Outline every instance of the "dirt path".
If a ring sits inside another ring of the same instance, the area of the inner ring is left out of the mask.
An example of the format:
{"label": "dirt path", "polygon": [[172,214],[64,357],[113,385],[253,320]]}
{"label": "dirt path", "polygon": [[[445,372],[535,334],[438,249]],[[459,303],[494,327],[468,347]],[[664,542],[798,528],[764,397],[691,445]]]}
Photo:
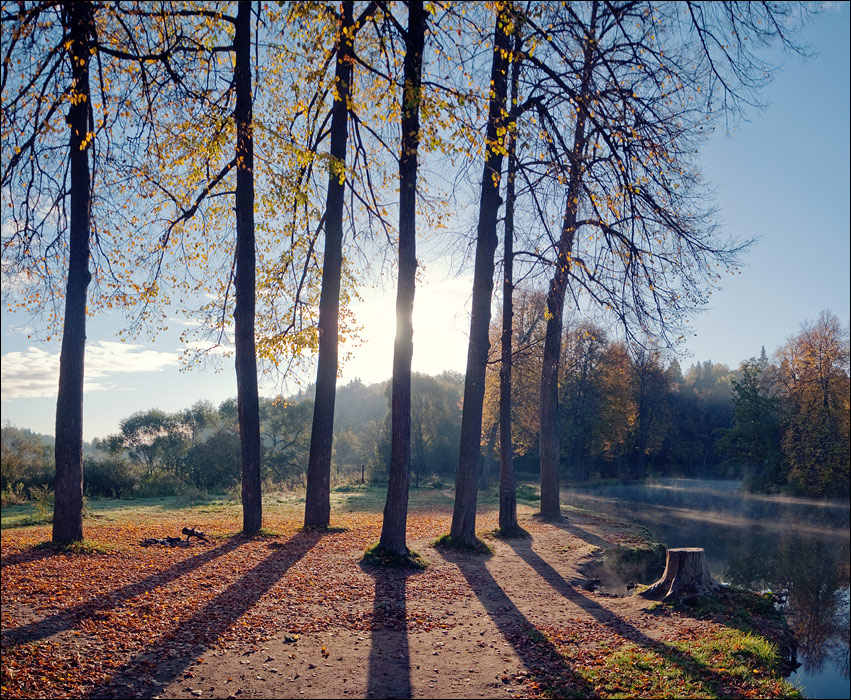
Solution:
{"label": "dirt path", "polygon": [[[609,596],[585,591],[580,568],[600,547],[634,537],[630,528],[599,517],[574,513],[558,526],[539,522],[525,506],[519,520],[531,537],[508,540],[486,539],[494,552],[491,556],[434,548],[430,543],[450,526],[448,509],[410,514],[408,543],[431,563],[425,571],[378,568],[360,564],[363,550],[379,538],[380,513],[353,512],[339,516],[340,531],[323,533],[299,532],[297,517],[281,511],[263,517],[281,535],[251,540],[231,537],[181,550],[125,546],[114,556],[50,556],[31,545],[47,536],[47,530],[14,531],[3,535],[3,691],[8,697],[317,698],[379,697],[490,698],[523,697],[536,692],[536,675],[546,668],[580,697],[596,694],[573,670],[599,662],[601,644],[654,646],[657,639],[683,638],[706,631],[710,623],[675,614],[659,615],[647,611],[643,599]],[[160,525],[148,521],[137,524],[101,522],[86,526],[90,537],[101,542],[137,542]],[[566,636],[567,656],[541,634],[554,630]],[[197,523],[210,532],[237,525],[219,519]],[[478,518],[481,532],[495,527],[495,511]]]}
{"label": "dirt path", "polygon": [[[615,598],[584,591],[579,567],[612,531],[589,519],[573,521],[560,528],[525,519],[522,524],[533,533],[531,539],[487,540],[493,550],[492,557],[435,549],[426,538],[409,543],[431,563],[424,574],[359,568],[360,549],[340,558],[341,568],[365,572],[375,584],[356,600],[345,600],[331,616],[325,629],[298,634],[280,634],[249,651],[216,650],[186,668],[179,678],[161,687],[160,698],[203,697],[269,698],[278,697],[331,698],[337,697],[500,698],[525,695],[524,685],[539,663],[539,651],[530,641],[531,630],[547,626],[564,627],[580,621],[628,634],[635,629],[653,639],[671,630],[673,621],[645,613],[646,601],[634,598]],[[359,624],[372,615],[371,630]],[[328,618],[327,610],[314,609],[316,616]]]}

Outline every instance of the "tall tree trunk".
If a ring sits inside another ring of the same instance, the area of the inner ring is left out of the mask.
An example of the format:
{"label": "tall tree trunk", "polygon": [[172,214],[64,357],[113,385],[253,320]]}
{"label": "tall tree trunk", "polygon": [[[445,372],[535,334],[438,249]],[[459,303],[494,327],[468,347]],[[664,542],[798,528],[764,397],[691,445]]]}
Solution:
{"label": "tall tree trunk", "polygon": [[480,488],[486,488],[490,485],[492,467],[494,459],[494,450],[499,429],[499,420],[497,420],[487,432],[487,437],[485,441],[485,445],[479,482]]}
{"label": "tall tree trunk", "polygon": [[408,26],[405,43],[404,84],[402,95],[401,140],[399,167],[400,190],[399,231],[399,265],[396,310],[397,327],[394,348],[391,407],[391,452],[388,489],[383,519],[380,545],[383,550],[398,556],[407,556],[406,533],[411,446],[411,368],[413,349],[413,327],[412,318],[415,292],[416,258],[416,190],[417,180],[422,61],[426,20],[423,4],[420,0],[412,0],[408,5]]}
{"label": "tall tree trunk", "polygon": [[541,496],[541,515],[546,519],[560,519],[559,475],[560,459],[560,437],[558,407],[558,384],[562,334],[564,304],[580,200],[583,192],[582,184],[583,162],[587,139],[586,133],[587,105],[591,99],[590,82],[593,56],[594,34],[598,4],[594,2],[590,24],[591,29],[586,41],[583,59],[583,73],[580,91],[576,98],[578,113],[572,148],[567,199],[557,254],[555,272],[550,282],[547,298],[547,323],[543,354],[540,399],[540,435],[539,439]]}
{"label": "tall tree trunk", "polygon": [[[540,395],[540,433],[539,440],[541,495],[541,515],[547,519],[558,519],[560,515],[559,484],[560,438],[558,411],[558,381],[564,299],[566,290],[568,258],[560,250],[557,262],[558,270],[550,282],[547,298],[547,321],[542,363],[542,373]],[[567,238],[561,237],[568,250],[572,247],[573,237],[572,233]]]}
{"label": "tall tree trunk", "polygon": [[259,531],[262,525],[262,505],[260,475],[260,443],[259,406],[255,344],[255,252],[252,108],[252,85],[250,49],[251,3],[238,3],[234,43],[236,99],[235,116],[237,131],[236,153],[237,165],[235,205],[237,233],[235,289],[235,359],[242,466],[243,533],[250,534]]}
{"label": "tall tree trunk", "polygon": [[[516,506],[516,485],[513,461],[512,409],[511,397],[512,379],[513,297],[513,248],[515,203],[516,199],[515,180],[517,167],[516,150],[516,129],[509,131],[504,244],[503,312],[502,317],[499,414],[500,452],[499,527],[501,532],[508,534],[518,529]],[[519,51],[521,43],[520,33],[516,32],[514,39],[515,50],[512,61],[511,100],[512,108],[516,108],[519,96],[519,74],[520,70]],[[516,124],[516,116],[512,121]]]}
{"label": "tall tree trunk", "polygon": [[508,57],[510,46],[509,28],[511,11],[509,4],[502,4],[497,12],[490,87],[491,91],[486,138],[487,148],[482,180],[474,275],[470,333],[465,380],[459,458],[455,484],[456,489],[450,537],[466,544],[475,544],[475,524],[477,493],[477,476],[480,445],[485,373],[489,347],[490,308],[493,286],[494,256],[497,243],[497,218],[500,201],[499,190],[503,156],[502,142],[505,117]]}
{"label": "tall tree trunk", "polygon": [[83,437],[83,400],[87,288],[90,281],[89,256],[91,189],[89,166],[90,96],[89,73],[90,46],[94,44],[93,8],[90,2],[65,2],[62,11],[63,28],[71,41],[69,52],[72,72],[72,92],[76,98],[71,101],[67,117],[70,133],[69,145],[70,183],[69,261],[56,414],[54,504],[52,542],[65,544],[82,539],[83,477],[82,455]]}
{"label": "tall tree trunk", "polygon": [[342,261],[344,191],[347,138],[348,101],[352,74],[354,21],[352,0],[343,0],[341,23],[338,33],[335,78],[335,97],[333,105],[330,132],[331,136],[329,176],[325,216],[325,244],[319,318],[319,341],[317,375],[307,479],[304,526],[327,528],[330,521],[330,466],[332,453],[333,429],[338,358],[338,327]]}

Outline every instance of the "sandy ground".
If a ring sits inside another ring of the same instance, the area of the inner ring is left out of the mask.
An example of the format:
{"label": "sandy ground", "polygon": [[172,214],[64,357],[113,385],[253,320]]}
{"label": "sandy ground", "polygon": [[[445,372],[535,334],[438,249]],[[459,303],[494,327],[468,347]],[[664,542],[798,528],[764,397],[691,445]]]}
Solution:
{"label": "sandy ground", "polygon": [[[648,601],[633,597],[616,597],[584,591],[581,565],[618,532],[618,526],[593,519],[573,518],[558,526],[540,523],[527,516],[520,521],[532,537],[507,540],[488,539],[493,556],[436,549],[427,538],[408,542],[431,563],[426,572],[379,569],[360,565],[361,549],[342,554],[323,571],[323,585],[344,587],[348,571],[366,575],[373,585],[358,587],[359,595],[344,595],[339,601],[298,610],[297,618],[314,615],[320,629],[304,629],[295,618],[289,631],[280,632],[253,646],[229,645],[208,649],[192,660],[172,649],[172,659],[160,657],[152,674],[140,676],[138,660],[107,687],[95,688],[92,697],[122,695],[170,698],[200,697],[265,698],[490,698],[523,697],[540,661],[540,648],[530,644],[530,630],[536,627],[579,627],[598,639],[600,634],[616,634],[631,640],[648,642],[682,627],[705,624],[686,618],[660,616],[647,611]],[[268,609],[262,614],[287,617],[287,609]]]}

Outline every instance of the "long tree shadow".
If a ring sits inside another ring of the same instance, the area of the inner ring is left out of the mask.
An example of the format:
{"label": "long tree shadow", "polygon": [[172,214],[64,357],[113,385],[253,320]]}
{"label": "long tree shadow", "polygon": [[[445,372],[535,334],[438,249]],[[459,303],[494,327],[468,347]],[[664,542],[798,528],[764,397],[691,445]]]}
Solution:
{"label": "long tree shadow", "polygon": [[407,578],[416,573],[414,569],[376,566],[362,563],[360,568],[374,579],[375,587],[371,641],[367,683],[367,697],[388,698],[410,698],[412,693],[411,680],[411,666],[407,628],[406,585]]}
{"label": "long tree shadow", "polygon": [[569,666],[563,656],[551,642],[538,633],[536,628],[517,607],[494,578],[485,565],[485,560],[482,556],[457,553],[447,549],[442,553],[445,558],[456,565],[502,635],[511,645],[515,652],[532,675],[545,675],[556,683],[555,697],[592,698],[598,697],[593,688]]}
{"label": "long tree shadow", "polygon": [[149,697],[159,694],[164,686],[173,681],[268,592],[326,533],[319,531],[301,531],[283,545],[273,543],[274,549],[269,556],[211,600],[191,617],[181,622],[174,630],[152,643],[117,670],[110,680],[91,690],[86,697],[94,698],[109,697]]}
{"label": "long tree shadow", "polygon": [[611,543],[603,538],[588,531],[580,527],[576,524],[566,518],[562,518],[558,520],[548,520],[547,523],[551,525],[567,532],[577,538],[586,542],[586,543],[604,548],[611,546]]}
{"label": "long tree shadow", "polygon": [[29,563],[57,555],[54,550],[47,547],[39,547],[33,546],[15,553],[3,556],[0,562],[0,568],[5,569],[6,567]]}
{"label": "long tree shadow", "polygon": [[519,557],[531,567],[544,581],[565,598],[628,641],[664,656],[668,662],[675,664],[689,675],[699,675],[710,683],[729,685],[736,683],[736,679],[727,674],[719,674],[700,664],[690,655],[681,651],[673,646],[649,637],[626,620],[585,595],[568,582],[551,565],[532,549],[532,540],[511,540],[507,542]]}
{"label": "long tree shadow", "polygon": [[72,629],[82,621],[97,616],[105,611],[112,610],[125,601],[167,584],[195,570],[213,560],[239,547],[244,540],[237,537],[215,548],[188,558],[161,572],[156,573],[141,580],[83,602],[39,620],[23,625],[2,630],[2,643],[4,647],[37,641],[61,631]]}

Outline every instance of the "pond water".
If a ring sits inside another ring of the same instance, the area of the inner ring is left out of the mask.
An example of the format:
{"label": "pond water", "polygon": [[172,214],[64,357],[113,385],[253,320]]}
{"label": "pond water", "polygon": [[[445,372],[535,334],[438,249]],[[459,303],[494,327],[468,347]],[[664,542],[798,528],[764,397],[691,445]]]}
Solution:
{"label": "pond water", "polygon": [[[849,698],[849,506],[849,501],[824,501],[744,493],[740,482],[666,479],[647,483],[562,489],[562,503],[605,513],[643,526],[668,547],[704,547],[711,574],[719,581],[759,591],[787,592],[786,615],[798,641],[797,660],[800,665],[788,678],[800,685],[808,698]],[[653,583],[661,571],[648,571],[642,583]]]}

